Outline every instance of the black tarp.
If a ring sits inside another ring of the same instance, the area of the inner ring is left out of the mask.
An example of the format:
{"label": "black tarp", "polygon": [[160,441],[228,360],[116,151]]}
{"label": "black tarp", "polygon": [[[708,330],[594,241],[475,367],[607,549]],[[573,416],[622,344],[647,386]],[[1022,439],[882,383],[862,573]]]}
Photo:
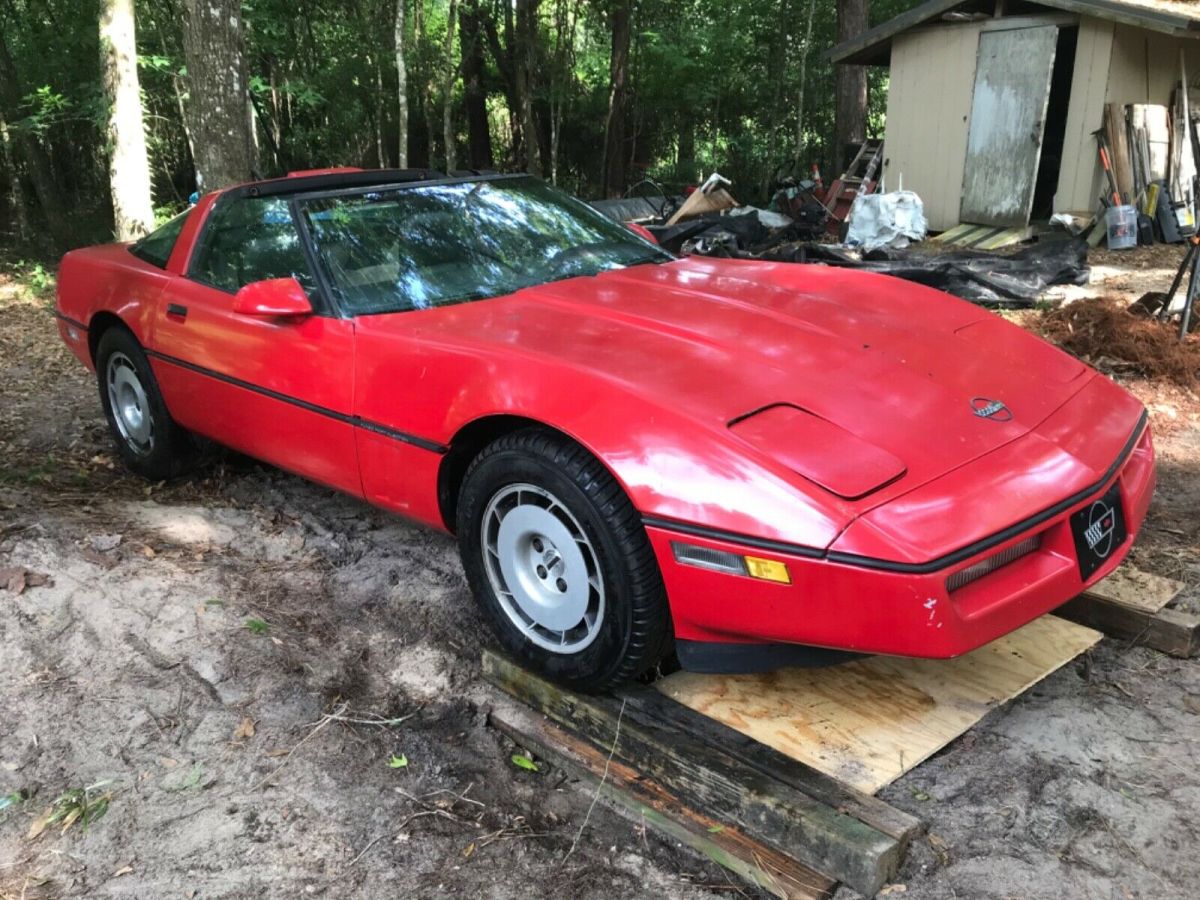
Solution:
{"label": "black tarp", "polygon": [[780,246],[767,251],[756,258],[793,262],[816,262],[850,267],[889,275],[933,287],[975,302],[1016,306],[1031,306],[1053,285],[1071,284],[1082,285],[1088,282],[1087,245],[1083,239],[1041,241],[1010,255],[968,250],[925,252],[917,250],[878,250],[859,256],[836,246],[816,244]]}

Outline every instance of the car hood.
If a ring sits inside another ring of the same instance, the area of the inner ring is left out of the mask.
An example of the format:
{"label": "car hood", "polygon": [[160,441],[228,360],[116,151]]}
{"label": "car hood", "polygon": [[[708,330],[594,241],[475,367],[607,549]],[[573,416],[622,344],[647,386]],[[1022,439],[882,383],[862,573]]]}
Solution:
{"label": "car hood", "polygon": [[[899,461],[902,475],[882,464],[879,490],[854,490],[854,513],[916,487],[1024,435],[1074,395],[1094,373],[1069,356],[989,312],[935,290],[888,277],[823,266],[693,258],[650,264],[526,288],[507,297],[373,319],[372,330],[403,329],[409,337],[456,348],[465,356],[485,349],[542,361],[611,383],[720,434],[749,455],[764,454],[784,463],[811,434],[849,433],[875,464],[885,455]],[[798,433],[730,428],[749,414],[780,404],[801,410],[811,420],[832,425]],[[985,419],[972,408],[995,400],[1005,405],[1002,413]],[[821,485],[820,473],[800,472],[809,481]]]}

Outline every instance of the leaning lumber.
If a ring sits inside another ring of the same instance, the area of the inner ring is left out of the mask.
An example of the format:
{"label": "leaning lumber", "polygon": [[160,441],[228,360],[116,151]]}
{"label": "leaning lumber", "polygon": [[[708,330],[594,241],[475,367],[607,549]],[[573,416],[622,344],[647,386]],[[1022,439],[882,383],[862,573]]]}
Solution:
{"label": "leaning lumber", "polygon": [[741,832],[687,807],[657,783],[645,778],[626,764],[608,759],[605,752],[525,708],[493,709],[488,721],[520,746],[565,772],[585,782],[605,803],[642,824],[647,825],[703,855],[755,885],[784,900],[827,900],[838,883],[787,856]]}
{"label": "leaning lumber", "polygon": [[876,893],[896,874],[902,855],[902,841],[769,775],[667,719],[654,717],[633,704],[610,697],[584,696],[549,682],[498,655],[484,651],[483,670],[486,680],[604,751],[607,756],[660,785],[683,804],[726,827],[730,827],[823,874],[844,883],[868,897]]}

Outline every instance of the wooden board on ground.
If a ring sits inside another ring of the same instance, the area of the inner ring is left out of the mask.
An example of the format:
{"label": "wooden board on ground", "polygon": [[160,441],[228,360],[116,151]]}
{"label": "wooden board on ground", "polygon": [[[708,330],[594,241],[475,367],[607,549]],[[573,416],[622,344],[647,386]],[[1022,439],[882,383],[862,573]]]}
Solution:
{"label": "wooden board on ground", "polygon": [[679,672],[657,682],[658,689],[679,702],[866,793],[873,793],[907,772],[968,729],[994,707],[1020,693],[1096,643],[1102,637],[1098,631],[1052,616],[1044,616],[1016,631],[955,660],[923,660],[875,657],[824,669],[794,669],[756,675],[718,676]]}
{"label": "wooden board on ground", "polygon": [[1034,229],[1029,226],[1005,227],[961,223],[929,240],[934,243],[960,246],[967,249],[994,250],[1026,241],[1034,235]]}
{"label": "wooden board on ground", "polygon": [[567,773],[583,780],[604,802],[642,825],[647,825],[697,851],[750,882],[785,900],[824,900],[832,894],[838,882],[803,865],[741,831],[685,806],[672,794],[625,763],[609,759],[607,753],[526,708],[494,709],[489,716],[489,722],[519,745]]}
{"label": "wooden board on ground", "polygon": [[1123,564],[1112,573],[1087,591],[1088,595],[1124,605],[1150,613],[1156,613],[1167,605],[1184,587],[1184,583],[1142,571],[1129,564]]}
{"label": "wooden board on ground", "polygon": [[[910,835],[915,829],[912,817],[814,772],[811,780],[801,765],[775,767],[764,755],[747,753],[702,726],[707,720],[679,707],[682,717],[663,708],[679,706],[651,690],[631,691],[620,698],[582,695],[548,681],[501,656],[485,651],[482,670],[486,680],[550,719],[565,732],[595,748],[607,762],[627,767],[637,780],[651,783],[719,829],[727,829],[870,897],[895,877]],[[559,745],[525,724],[520,730],[525,739],[548,751]]]}
{"label": "wooden board on ground", "polygon": [[1189,658],[1200,652],[1200,615],[1166,607],[1185,585],[1180,582],[1143,572],[1127,564],[1117,569],[1114,573],[1059,609],[1057,613],[1065,618],[1097,629],[1112,637],[1123,639],[1182,658]]}

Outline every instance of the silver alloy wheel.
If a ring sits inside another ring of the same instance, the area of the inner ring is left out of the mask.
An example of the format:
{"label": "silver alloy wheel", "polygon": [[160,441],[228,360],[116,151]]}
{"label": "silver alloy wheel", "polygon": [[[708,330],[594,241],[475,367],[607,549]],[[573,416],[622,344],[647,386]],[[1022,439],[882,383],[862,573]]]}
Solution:
{"label": "silver alloy wheel", "polygon": [[576,654],[590,645],[598,636],[605,612],[605,592],[596,552],[575,517],[553,493],[532,484],[521,483],[504,486],[492,498],[484,511],[481,538],[485,569],[500,606],[519,631],[539,647],[560,654]]}
{"label": "silver alloy wheel", "polygon": [[139,455],[148,455],[154,447],[153,419],[147,395],[133,364],[125,354],[118,351],[112,353],[108,358],[105,375],[109,401],[113,418],[119,433],[128,446]]}

